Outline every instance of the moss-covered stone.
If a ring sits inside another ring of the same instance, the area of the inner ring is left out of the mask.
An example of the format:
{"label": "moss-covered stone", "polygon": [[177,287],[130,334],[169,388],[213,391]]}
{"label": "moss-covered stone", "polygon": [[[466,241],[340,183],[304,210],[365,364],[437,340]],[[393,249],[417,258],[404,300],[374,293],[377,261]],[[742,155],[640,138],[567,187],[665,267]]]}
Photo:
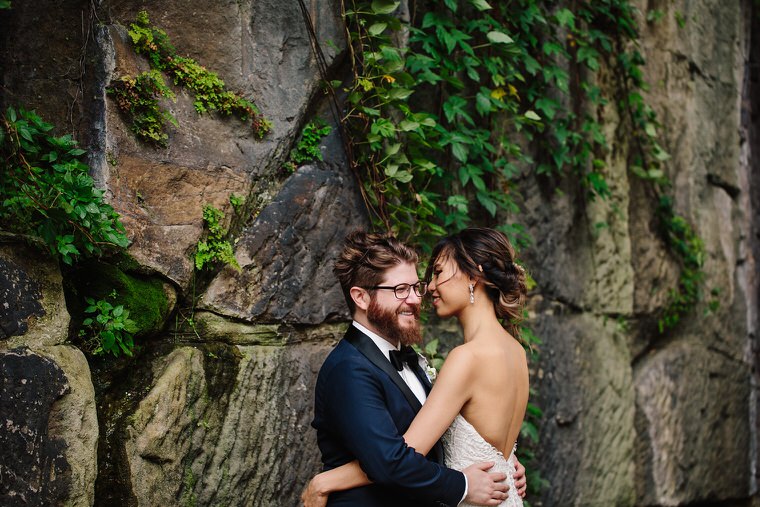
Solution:
{"label": "moss-covered stone", "polygon": [[137,328],[136,336],[146,336],[154,334],[161,330],[174,304],[168,296],[165,282],[155,277],[125,271],[115,265],[95,260],[82,263],[66,274],[67,304],[74,318],[80,322],[85,306],[85,298],[90,297],[96,300],[113,298],[112,303],[122,305],[130,311],[130,318],[134,321]]}

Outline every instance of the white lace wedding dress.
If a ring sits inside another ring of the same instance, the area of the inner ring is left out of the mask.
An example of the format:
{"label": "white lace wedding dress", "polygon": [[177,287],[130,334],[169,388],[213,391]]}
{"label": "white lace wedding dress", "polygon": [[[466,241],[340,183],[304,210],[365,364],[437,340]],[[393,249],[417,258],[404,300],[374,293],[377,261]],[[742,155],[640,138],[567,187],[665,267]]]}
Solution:
{"label": "white lace wedding dress", "polygon": [[[502,502],[498,507],[518,507],[523,505],[522,500],[518,494],[515,486],[514,475],[516,469],[515,462],[516,443],[508,458],[504,457],[503,453],[499,451],[482,437],[477,431],[462,415],[458,414],[450,426],[443,435],[442,440],[445,452],[446,464],[449,468],[461,470],[474,463],[480,462],[493,461],[496,465],[489,471],[506,473],[509,487],[507,499]],[[459,507],[471,506],[473,504],[463,503]]]}

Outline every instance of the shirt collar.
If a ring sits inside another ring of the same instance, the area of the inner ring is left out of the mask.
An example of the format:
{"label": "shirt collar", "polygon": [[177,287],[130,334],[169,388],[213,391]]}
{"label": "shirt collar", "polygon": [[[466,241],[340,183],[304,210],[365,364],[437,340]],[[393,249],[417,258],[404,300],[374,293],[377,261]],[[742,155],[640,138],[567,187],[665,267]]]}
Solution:
{"label": "shirt collar", "polygon": [[352,325],[354,326],[370,338],[380,350],[384,355],[385,357],[389,358],[389,352],[392,350],[399,350],[398,348],[380,336],[359,323],[353,320]]}

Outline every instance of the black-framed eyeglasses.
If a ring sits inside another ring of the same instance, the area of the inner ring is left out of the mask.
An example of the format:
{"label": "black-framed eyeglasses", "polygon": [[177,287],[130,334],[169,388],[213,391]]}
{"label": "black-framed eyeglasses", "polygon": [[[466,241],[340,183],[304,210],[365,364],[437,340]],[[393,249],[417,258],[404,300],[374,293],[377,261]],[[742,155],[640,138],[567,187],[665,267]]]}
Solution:
{"label": "black-framed eyeglasses", "polygon": [[417,283],[413,284],[404,283],[393,286],[376,286],[362,287],[365,289],[372,289],[393,290],[396,298],[402,300],[406,299],[409,295],[412,288],[414,289],[414,293],[419,297],[424,296],[427,292],[427,282],[419,281]]}

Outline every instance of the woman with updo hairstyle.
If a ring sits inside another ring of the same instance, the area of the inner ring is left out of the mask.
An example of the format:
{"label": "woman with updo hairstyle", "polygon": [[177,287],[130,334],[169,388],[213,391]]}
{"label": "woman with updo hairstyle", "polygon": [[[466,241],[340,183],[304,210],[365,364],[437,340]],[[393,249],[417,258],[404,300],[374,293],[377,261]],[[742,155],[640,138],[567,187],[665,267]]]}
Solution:
{"label": "woman with updo hairstyle", "polygon": [[442,438],[448,467],[460,470],[476,462],[491,461],[495,463],[492,471],[506,472],[509,488],[506,499],[498,506],[521,506],[522,502],[514,483],[516,441],[524,418],[529,394],[529,379],[526,353],[520,341],[520,324],[527,295],[525,271],[515,260],[514,249],[505,235],[497,230],[485,228],[469,228],[444,238],[434,247],[427,270],[428,292],[437,315],[442,318],[455,317],[462,328],[464,342],[449,353],[428,399],[404,437],[426,431],[434,432],[431,421],[447,425]]}
{"label": "woman with updo hairstyle", "polygon": [[523,317],[522,313],[527,296],[525,270],[514,261],[515,257],[514,249],[505,235],[497,230],[485,228],[469,228],[440,240],[433,250],[426,274],[426,280],[432,281],[437,261],[451,259],[460,271],[478,282],[473,283],[473,292],[479,281],[484,289],[488,298],[493,304],[497,318],[503,319],[502,324],[513,337],[520,339],[520,323]]}

